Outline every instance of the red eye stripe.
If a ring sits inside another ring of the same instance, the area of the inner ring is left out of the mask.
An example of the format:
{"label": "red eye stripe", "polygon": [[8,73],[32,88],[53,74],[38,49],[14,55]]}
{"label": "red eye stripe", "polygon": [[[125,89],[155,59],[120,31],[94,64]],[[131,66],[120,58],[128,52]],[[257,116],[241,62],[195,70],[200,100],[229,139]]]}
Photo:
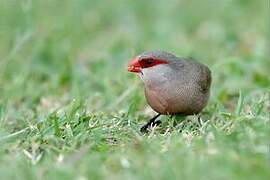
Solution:
{"label": "red eye stripe", "polygon": [[165,60],[161,59],[145,58],[146,59],[141,59],[139,62],[139,63],[142,68],[146,68],[155,66],[161,64],[167,64],[169,63]]}

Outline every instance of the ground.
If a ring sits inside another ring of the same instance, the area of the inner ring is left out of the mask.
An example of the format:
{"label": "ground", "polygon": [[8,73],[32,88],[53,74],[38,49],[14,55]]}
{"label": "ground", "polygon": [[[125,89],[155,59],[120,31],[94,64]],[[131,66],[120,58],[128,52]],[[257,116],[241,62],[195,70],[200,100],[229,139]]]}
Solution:
{"label": "ground", "polygon": [[[33,1],[29,0],[1,0],[0,5],[0,174],[2,179],[180,179],[270,179],[270,149],[269,95],[270,81],[269,70],[270,66],[267,35],[269,2],[262,0],[255,1],[249,0],[222,1],[206,0],[202,1],[174,0],[163,1],[125,0],[114,1],[96,0]],[[143,86],[139,78],[126,70],[126,65],[132,57],[144,51],[157,49],[169,51],[179,56],[192,57],[209,66],[212,72],[213,80],[209,104],[201,114],[201,122],[197,122],[198,116],[191,116],[184,118],[163,116],[161,126],[144,135],[140,133],[138,128],[155,114],[147,105],[144,97]]]}

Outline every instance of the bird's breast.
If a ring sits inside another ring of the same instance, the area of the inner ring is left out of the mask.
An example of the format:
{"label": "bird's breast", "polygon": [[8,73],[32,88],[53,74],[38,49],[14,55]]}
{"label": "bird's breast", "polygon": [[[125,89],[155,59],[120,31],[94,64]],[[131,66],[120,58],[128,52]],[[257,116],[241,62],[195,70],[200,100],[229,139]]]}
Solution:
{"label": "bird's breast", "polygon": [[[209,96],[209,90],[205,91],[201,91],[200,83],[198,83],[198,78],[201,82],[203,77],[199,75],[197,71],[191,73],[187,70],[179,71],[173,70],[167,66],[160,65],[154,68],[148,68],[143,71],[142,80],[144,81],[145,89],[145,96],[148,103],[156,112],[163,114],[184,114],[186,115],[195,114],[199,112],[204,108],[207,103]],[[187,64],[185,68],[188,68]]]}
{"label": "bird's breast", "polygon": [[154,87],[146,85],[145,88],[145,96],[148,103],[155,111],[161,114],[183,114],[187,115],[191,114],[195,114],[201,111],[201,110],[206,104],[208,99],[208,95],[204,94],[203,96],[197,89],[199,88],[186,84],[180,85],[168,85],[168,83],[166,84],[162,84],[161,83],[159,87],[154,86]]}
{"label": "bird's breast", "polygon": [[156,89],[151,89],[146,87],[145,90],[145,96],[148,103],[155,111],[160,113],[163,114],[167,114],[167,113],[169,102],[167,97],[166,94],[162,93],[163,92]]}

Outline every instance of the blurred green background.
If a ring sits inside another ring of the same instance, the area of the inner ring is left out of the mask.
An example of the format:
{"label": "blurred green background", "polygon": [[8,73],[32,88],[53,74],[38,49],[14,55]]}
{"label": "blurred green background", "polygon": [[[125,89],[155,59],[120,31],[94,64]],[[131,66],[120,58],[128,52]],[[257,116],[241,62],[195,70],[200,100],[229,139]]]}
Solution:
{"label": "blurred green background", "polygon": [[[269,179],[269,141],[270,137],[269,120],[269,94],[270,80],[269,71],[270,65],[268,48],[269,36],[269,1],[261,0],[226,0],[222,1],[208,0],[199,1],[191,0],[138,0],[134,1],[130,0],[65,0],[61,1],[51,0],[0,0],[0,176],[4,179],[154,179]],[[163,50],[171,52],[181,57],[191,56],[208,65],[212,71],[213,79],[211,99],[203,114],[203,126],[197,126],[196,117],[190,117],[174,126],[171,117],[162,117],[164,124],[147,135],[141,135],[138,131],[141,125],[153,114],[145,102],[142,83],[134,74],[126,72],[126,66],[130,59],[146,50]]]}

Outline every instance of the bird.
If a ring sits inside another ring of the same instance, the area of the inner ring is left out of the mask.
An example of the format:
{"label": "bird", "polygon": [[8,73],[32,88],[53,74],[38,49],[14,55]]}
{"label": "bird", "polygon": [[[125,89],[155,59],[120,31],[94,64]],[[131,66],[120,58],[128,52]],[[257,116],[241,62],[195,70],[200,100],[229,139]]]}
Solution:
{"label": "bird", "polygon": [[158,114],[149,120],[145,125],[141,127],[140,132],[146,132],[151,127],[158,125],[162,122],[155,120],[161,115],[194,115],[200,113],[206,106],[209,100],[211,83],[212,79],[210,69],[205,65],[192,58],[180,58],[169,52],[157,50],[155,51],[146,51],[132,59],[128,64],[127,71],[138,74],[143,82],[144,86],[145,97],[147,102],[153,110],[157,112]]}

